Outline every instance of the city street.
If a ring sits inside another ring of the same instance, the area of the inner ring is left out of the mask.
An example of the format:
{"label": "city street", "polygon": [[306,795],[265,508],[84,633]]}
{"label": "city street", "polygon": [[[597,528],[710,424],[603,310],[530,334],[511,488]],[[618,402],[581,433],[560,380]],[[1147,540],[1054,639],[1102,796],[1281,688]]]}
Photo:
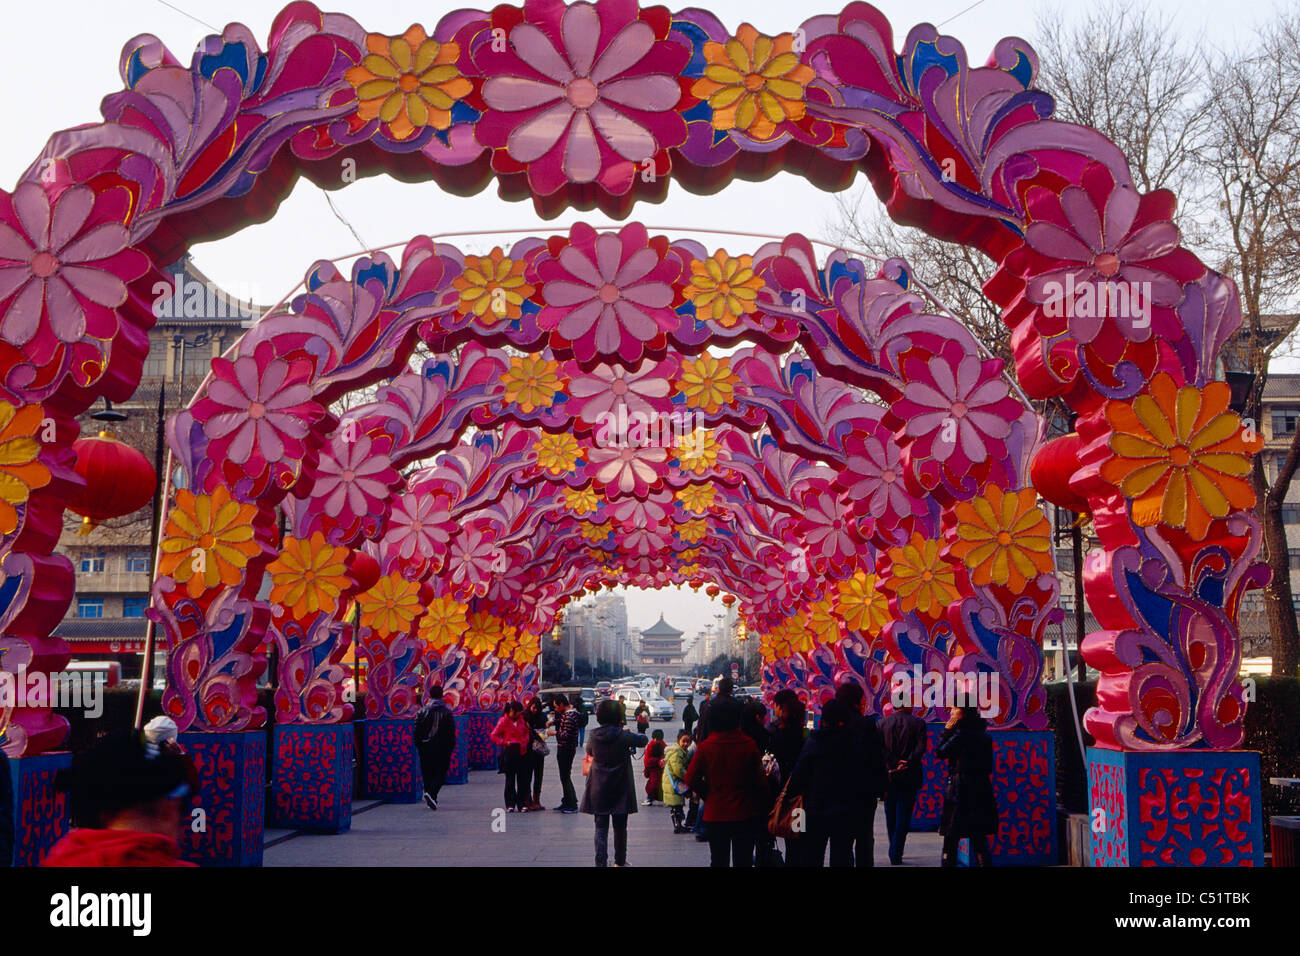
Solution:
{"label": "city street", "polygon": [[[386,866],[591,866],[594,859],[592,817],[584,814],[562,814],[549,808],[559,805],[561,792],[554,755],[547,758],[542,794],[543,812],[502,814],[503,777],[491,771],[471,772],[468,785],[444,787],[436,813],[422,804],[387,804],[364,799],[354,802],[351,831],[338,835],[297,834],[284,830],[266,830],[265,867],[340,865]],[[629,862],[634,866],[709,866],[708,846],[689,834],[673,835],[667,808],[657,803],[651,807],[640,806],[629,820]],[[937,833],[915,833],[910,836],[905,865],[938,866],[941,839]],[[888,867],[883,804],[875,817],[875,863]],[[677,721],[652,721],[651,730],[664,729],[666,738],[682,724]],[[644,796],[639,753],[634,762],[638,795]],[[574,784],[581,795],[583,783],[578,760],[574,767]],[[686,700],[674,701],[678,715]]]}

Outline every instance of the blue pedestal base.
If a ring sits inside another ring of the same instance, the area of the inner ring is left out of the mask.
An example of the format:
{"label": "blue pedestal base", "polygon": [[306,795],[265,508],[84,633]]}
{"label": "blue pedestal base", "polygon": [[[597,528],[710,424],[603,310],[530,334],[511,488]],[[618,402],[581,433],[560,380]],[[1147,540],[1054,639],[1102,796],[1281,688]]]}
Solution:
{"label": "blue pedestal base", "polygon": [[266,732],[259,729],[237,733],[188,732],[180,735],[180,742],[194,761],[200,783],[198,792],[190,796],[189,805],[182,819],[181,848],[183,858],[205,866],[261,866],[263,849],[266,768]]}
{"label": "blue pedestal base", "polygon": [[458,729],[467,739],[469,770],[496,770],[498,757],[496,745],[492,743],[489,736],[500,715],[494,712],[482,711],[469,711],[458,715]]}
{"label": "blue pedestal base", "polygon": [[67,797],[54,788],[57,772],[71,765],[72,753],[59,751],[26,757],[9,759],[8,766],[13,793],[14,849],[12,861],[0,861],[0,865],[36,866],[69,828]]}
{"label": "blue pedestal base", "polygon": [[418,758],[414,744],[412,719],[385,718],[365,721],[363,766],[362,773],[366,797],[397,803],[414,803],[420,800],[423,789]]}
{"label": "blue pedestal base", "polygon": [[445,783],[451,785],[467,784],[471,767],[469,756],[469,744],[466,715],[460,714],[454,716],[457,728],[456,745],[452,752]]}
{"label": "blue pedestal base", "polygon": [[303,830],[333,833],[344,832],[350,828],[353,774],[354,731],[351,722],[326,725],[284,724],[274,727],[272,792],[273,798],[273,822],[275,826]]}
{"label": "blue pedestal base", "polygon": [[941,723],[927,723],[928,746],[922,758],[923,774],[923,786],[919,793],[914,811],[911,830],[933,832],[938,830],[940,824],[947,776],[947,763],[936,756],[935,752],[942,729]]}
{"label": "blue pedestal base", "polygon": [[[994,755],[993,789],[999,815],[999,831],[990,842],[993,866],[1049,866],[1058,864],[1058,837],[1056,813],[1056,776],[1054,738],[1051,731],[992,731]],[[969,840],[959,842],[959,863],[969,864]]]}
{"label": "blue pedestal base", "polygon": [[1122,752],[1089,747],[1088,764],[1093,866],[1103,867],[1170,866],[1264,866],[1264,854],[1259,753],[1246,751]]}

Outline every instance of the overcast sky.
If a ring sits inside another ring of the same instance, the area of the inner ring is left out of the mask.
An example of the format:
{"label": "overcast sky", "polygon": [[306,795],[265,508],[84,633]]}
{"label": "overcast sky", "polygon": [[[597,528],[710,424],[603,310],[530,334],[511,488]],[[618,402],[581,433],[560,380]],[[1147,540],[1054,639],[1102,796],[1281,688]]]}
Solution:
{"label": "overcast sky", "polygon": [[[274,0],[130,0],[5,3],[5,30],[0,33],[0,53],[9,65],[0,183],[9,190],[55,130],[99,120],[99,100],[123,86],[117,72],[121,46],[138,33],[154,33],[184,65],[199,40],[234,20],[248,25],[264,47],[271,20],[285,4]],[[444,195],[433,183],[410,185],[384,178],[369,178],[330,194],[333,202],[364,242],[360,244],[331,210],[321,190],[302,179],[272,221],[191,250],[199,268],[219,284],[261,303],[276,302],[292,290],[312,262],[427,234],[492,229],[529,229],[541,234],[562,231],[578,217],[599,224],[607,221],[599,214],[568,213],[550,222],[539,219],[528,202],[507,203],[497,197],[494,185],[471,199]],[[696,227],[829,238],[837,211],[833,199],[800,179],[784,174],[763,183],[737,182],[718,195],[704,197],[686,193],[673,184],[663,204],[638,206],[632,216],[651,226]],[[972,0],[878,0],[877,5],[892,22],[898,46],[915,23],[930,21],[963,42],[973,63],[984,63],[1000,37],[1016,34],[1034,42],[1034,11],[1044,4],[1012,0],[984,0],[970,9]],[[1231,46],[1276,8],[1273,0],[1156,0],[1150,5],[1190,37],[1208,37]],[[415,22],[431,29],[443,14],[462,5],[426,0],[320,0],[318,7],[348,12],[368,30],[396,35]],[[842,7],[840,0],[816,4],[753,0],[715,0],[704,4],[731,27],[747,21],[768,34],[791,30],[810,15]],[[710,622],[722,605],[686,591],[629,596],[629,626],[649,626],[662,610],[689,635]],[[761,244],[761,239],[710,241],[739,253]],[[482,248],[484,240],[461,242],[466,249]],[[1066,3],[1067,16],[1082,5]]]}

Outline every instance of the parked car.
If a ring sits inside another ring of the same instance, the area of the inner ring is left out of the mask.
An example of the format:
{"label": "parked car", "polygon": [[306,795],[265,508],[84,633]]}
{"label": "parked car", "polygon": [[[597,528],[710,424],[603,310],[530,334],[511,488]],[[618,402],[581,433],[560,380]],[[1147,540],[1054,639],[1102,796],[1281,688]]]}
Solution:
{"label": "parked car", "polygon": [[645,702],[650,710],[651,720],[672,720],[675,716],[675,711],[672,704],[656,693],[632,687],[615,689],[614,698],[624,697],[630,719],[640,703]]}

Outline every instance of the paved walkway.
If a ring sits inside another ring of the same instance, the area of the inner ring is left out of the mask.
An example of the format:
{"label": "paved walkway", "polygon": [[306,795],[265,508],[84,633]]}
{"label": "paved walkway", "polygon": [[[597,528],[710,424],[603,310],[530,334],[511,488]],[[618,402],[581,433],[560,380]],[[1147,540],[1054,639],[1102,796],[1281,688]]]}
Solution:
{"label": "paved walkway", "polygon": [[[356,801],[351,831],[336,835],[295,834],[284,830],[267,830],[264,866],[592,866],[594,858],[592,817],[582,814],[565,815],[551,810],[522,814],[493,813],[503,802],[503,777],[491,771],[471,772],[468,785],[444,787],[438,812],[430,811],[423,803],[403,805]],[[667,809],[659,805],[639,808],[629,821],[629,861],[635,866],[708,866],[708,847],[689,834],[673,835]],[[937,833],[915,833],[909,836],[906,865],[938,865],[941,839]],[[561,792],[554,760],[548,759],[543,785],[543,804],[549,808],[559,804]],[[883,804],[876,814],[875,856],[877,865],[888,866]],[[581,794],[582,778],[575,764],[575,784]]]}

